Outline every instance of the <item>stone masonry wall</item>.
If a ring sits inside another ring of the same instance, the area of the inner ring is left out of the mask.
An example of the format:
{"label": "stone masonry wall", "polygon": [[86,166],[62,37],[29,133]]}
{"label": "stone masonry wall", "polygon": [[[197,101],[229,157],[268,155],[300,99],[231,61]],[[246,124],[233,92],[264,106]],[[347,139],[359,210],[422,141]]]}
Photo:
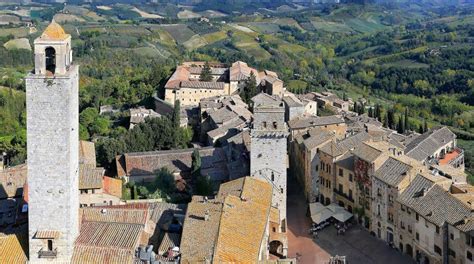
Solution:
{"label": "stone masonry wall", "polygon": [[78,88],[79,74],[77,66],[72,66],[65,76],[51,78],[30,74],[26,79],[27,115],[27,127],[29,210],[29,243],[30,263],[46,263],[49,259],[38,259],[38,253],[40,249],[47,250],[47,240],[34,238],[37,231],[56,231],[60,233],[59,238],[53,240],[53,249],[57,249],[57,258],[49,260],[55,263],[65,263],[69,262],[73,252],[74,242],[78,234],[78,212],[79,208],[78,167],[79,144],[78,131]]}

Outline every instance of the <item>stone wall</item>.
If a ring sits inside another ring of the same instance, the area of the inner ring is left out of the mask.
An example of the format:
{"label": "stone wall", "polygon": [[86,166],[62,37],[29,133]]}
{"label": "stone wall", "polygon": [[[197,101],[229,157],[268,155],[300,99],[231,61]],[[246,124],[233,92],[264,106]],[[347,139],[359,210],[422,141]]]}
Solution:
{"label": "stone wall", "polygon": [[38,259],[38,251],[47,249],[47,239],[35,239],[37,231],[59,231],[59,237],[53,240],[53,249],[57,249],[57,258],[53,260],[68,262],[73,252],[74,242],[78,234],[79,189],[78,185],[79,159],[79,139],[78,134],[79,114],[78,93],[79,69],[73,65],[65,76],[50,78],[37,75],[29,75],[26,79],[27,119],[28,177],[29,217],[29,241],[30,263],[36,263],[45,259]]}

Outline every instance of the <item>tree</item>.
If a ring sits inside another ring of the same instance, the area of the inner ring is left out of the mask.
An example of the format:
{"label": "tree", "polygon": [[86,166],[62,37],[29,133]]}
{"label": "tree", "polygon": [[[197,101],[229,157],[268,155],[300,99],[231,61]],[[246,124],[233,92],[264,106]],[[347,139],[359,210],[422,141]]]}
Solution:
{"label": "tree", "polygon": [[253,98],[256,94],[257,96],[257,87],[256,78],[253,72],[251,72],[249,78],[246,80],[245,85],[243,89],[243,92],[242,97],[245,103],[250,104],[251,98]]}
{"label": "tree", "polygon": [[403,118],[404,117],[400,116],[398,122],[397,128],[397,132],[400,134],[404,134],[405,130]]}
{"label": "tree", "polygon": [[202,175],[197,179],[196,190],[195,194],[197,195],[208,196],[214,195],[214,185],[209,176],[207,175]]}
{"label": "tree", "polygon": [[370,117],[374,117],[374,112],[373,114],[374,110],[373,112],[373,107],[369,107],[368,112],[368,116]]}
{"label": "tree", "polygon": [[423,133],[427,132],[428,130],[428,125],[426,120],[424,120]]}
{"label": "tree", "polygon": [[176,129],[180,127],[180,101],[176,99],[173,111],[172,116],[173,127]]}
{"label": "tree", "polygon": [[201,157],[199,151],[196,149],[195,148],[192,154],[192,167],[191,169],[193,178],[194,177],[200,177],[201,175]]}
{"label": "tree", "polygon": [[212,80],[212,73],[211,68],[208,62],[206,62],[201,72],[200,77],[199,76],[200,81],[203,81],[208,82]]}
{"label": "tree", "polygon": [[393,109],[389,109],[387,112],[387,122],[388,126],[390,129],[394,129],[395,127],[395,120],[394,111]]}
{"label": "tree", "polygon": [[381,106],[377,103],[375,106],[374,114],[376,119],[381,122],[382,121],[381,110]]}
{"label": "tree", "polygon": [[96,119],[95,119],[93,123],[91,125],[90,123],[89,129],[90,133],[94,135],[107,135],[109,132],[110,122],[109,120],[105,118],[100,117]]}
{"label": "tree", "polygon": [[406,130],[410,130],[409,126],[408,113],[408,109],[406,106],[405,110],[404,125],[404,129]]}

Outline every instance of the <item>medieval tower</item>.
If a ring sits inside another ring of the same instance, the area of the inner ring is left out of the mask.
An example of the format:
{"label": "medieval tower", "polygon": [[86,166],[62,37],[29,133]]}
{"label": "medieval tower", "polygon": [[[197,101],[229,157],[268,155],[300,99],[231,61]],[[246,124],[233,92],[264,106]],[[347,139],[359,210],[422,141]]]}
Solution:
{"label": "medieval tower", "polygon": [[34,41],[35,63],[35,70],[26,77],[27,119],[27,146],[29,217],[29,257],[30,263],[66,263],[70,262],[73,252],[74,242],[78,234],[78,213],[79,209],[78,176],[78,157],[79,149],[78,126],[78,87],[79,75],[78,66],[72,65],[71,36],[65,33],[62,27],[53,21],[39,38]]}
{"label": "medieval tower", "polygon": [[[285,108],[283,102],[278,98],[264,93],[260,93],[252,99],[253,103],[253,125],[251,131],[251,149],[250,176],[263,179],[269,182],[273,187],[272,206],[279,209],[281,232],[286,232],[287,180],[287,169],[288,165],[287,146],[288,129],[285,120]],[[287,247],[287,241],[281,241],[277,254],[286,255]]]}

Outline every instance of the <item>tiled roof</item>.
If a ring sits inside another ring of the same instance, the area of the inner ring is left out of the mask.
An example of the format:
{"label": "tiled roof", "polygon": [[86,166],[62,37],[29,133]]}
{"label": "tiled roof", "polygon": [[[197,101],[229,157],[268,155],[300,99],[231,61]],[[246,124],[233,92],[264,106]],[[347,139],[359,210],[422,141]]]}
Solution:
{"label": "tiled roof", "polygon": [[236,117],[229,123],[225,125],[223,125],[216,129],[212,130],[208,132],[207,133],[208,136],[213,139],[217,139],[220,137],[231,137],[239,133],[241,128],[245,127],[245,121],[238,117]]}
{"label": "tiled roof", "polygon": [[79,189],[99,189],[103,187],[102,182],[105,171],[105,169],[92,167],[90,166],[80,165],[80,168]]}
{"label": "tiled roof", "polygon": [[399,202],[407,206],[411,207],[416,204],[418,200],[420,200],[419,194],[426,193],[435,183],[429,179],[419,174],[418,174],[409,185],[405,190],[403,193],[401,193],[398,199]]}
{"label": "tiled roof", "polygon": [[338,142],[338,146],[343,150],[345,151],[354,149],[365,142],[369,141],[371,137],[368,133],[364,132],[360,132],[358,133],[343,139]]}
{"label": "tiled roof", "polygon": [[[180,250],[182,254],[181,263],[196,263],[205,261],[205,259],[210,260],[212,257],[217,238],[221,214],[222,212],[222,203],[218,202],[209,202],[205,203],[202,198],[194,196],[193,201],[189,203],[183,228]],[[205,220],[205,215],[207,211],[209,216],[208,220]]]}
{"label": "tiled roof", "polygon": [[303,135],[304,140],[303,143],[305,147],[309,150],[311,150],[316,147],[332,139],[334,135],[332,132],[325,131],[318,128],[314,128],[308,132],[308,136],[310,136],[306,138],[305,139]]}
{"label": "tiled roof", "polygon": [[372,162],[376,160],[382,153],[382,151],[375,148],[365,143],[363,144],[362,144],[353,150],[352,151],[353,154],[359,158],[368,162]]}
{"label": "tiled roof", "polygon": [[35,238],[42,239],[56,239],[60,237],[60,233],[59,231],[47,230],[39,230],[41,231],[37,231],[35,235]]}
{"label": "tiled roof", "polygon": [[27,246],[28,248],[27,241],[28,239],[26,234],[27,232],[24,234],[11,234],[7,235],[0,233],[0,263],[27,263],[28,259],[27,258]]}
{"label": "tiled roof", "polygon": [[79,144],[79,164],[83,164],[90,165],[93,167],[96,167],[96,158],[95,145],[93,142],[85,141],[80,141]]}
{"label": "tiled roof", "polygon": [[76,240],[76,245],[85,245],[95,247],[115,248],[130,249],[134,249],[138,244],[141,233],[143,229],[143,225],[137,224],[118,223],[102,222],[88,222],[86,221],[81,224],[80,234]]}
{"label": "tiled roof", "polygon": [[231,110],[226,107],[223,107],[209,114],[210,117],[215,124],[222,124],[229,121],[234,118],[238,117],[238,115]]}
{"label": "tiled roof", "polygon": [[165,232],[163,239],[159,246],[158,253],[161,255],[168,251],[169,249],[180,245],[181,237],[181,235],[176,233],[173,233]]}
{"label": "tiled roof", "polygon": [[278,107],[282,106],[282,101],[277,98],[273,96],[267,94],[263,92],[262,92],[251,98],[251,100],[254,104],[254,107]]}
{"label": "tiled roof", "polygon": [[460,221],[464,221],[464,219],[472,217],[471,209],[466,205],[454,197],[440,186],[435,184],[430,189],[425,191],[424,195],[418,194],[421,195],[418,199],[414,197],[410,207],[422,216],[432,223],[436,224],[437,226],[441,226],[445,221],[452,225],[458,225]]}
{"label": "tiled roof", "polygon": [[310,127],[323,126],[336,124],[340,124],[344,123],[344,119],[342,117],[335,115],[331,116],[325,116],[319,117],[315,116],[311,116],[296,118],[292,120],[289,121],[288,124],[291,129],[301,129]]}
{"label": "tiled roof", "polygon": [[332,140],[321,146],[320,151],[325,153],[331,156],[332,157],[336,157],[342,155],[347,151],[342,148],[340,148],[336,142]]}
{"label": "tiled roof", "polygon": [[23,188],[26,183],[27,179],[27,164],[23,164],[14,167],[8,168],[0,172],[0,199],[5,199],[10,197],[21,196],[23,192]]}
{"label": "tiled roof", "polygon": [[165,85],[165,88],[168,89],[175,89],[179,88],[181,81],[185,80],[189,80],[190,73],[185,66],[178,66],[177,68]]}
{"label": "tiled roof", "polygon": [[145,119],[148,118],[157,118],[162,116],[154,111],[154,110],[142,108],[133,108],[131,109],[130,110],[130,123],[133,124],[137,124],[145,122]]}
{"label": "tiled roof", "polygon": [[107,248],[99,248],[90,246],[82,245],[78,245],[74,247],[74,252],[72,258],[71,263],[76,264],[94,264],[96,263],[113,264],[132,263],[134,256],[134,250],[129,249]]}
{"label": "tiled roof", "polygon": [[144,209],[126,208],[122,208],[114,206],[109,208],[107,207],[99,207],[83,208],[82,217],[83,221],[99,222],[118,223],[143,224],[142,225],[146,223],[148,215],[148,208]]}
{"label": "tiled roof", "polygon": [[339,166],[348,170],[353,171],[354,171],[354,156],[352,153],[348,152],[347,152],[336,162],[337,166]]}
{"label": "tiled roof", "polygon": [[409,156],[417,160],[422,161],[433,155],[436,150],[445,145],[456,138],[456,135],[452,132],[446,127],[442,127],[433,129],[423,134],[416,138],[408,144],[405,153]]}
{"label": "tiled roof", "polygon": [[[124,154],[125,158],[124,166],[127,175],[133,177],[133,176],[154,175],[155,171],[163,167],[167,168],[172,172],[190,172],[192,163],[192,154],[195,149],[191,149],[158,151],[146,152],[128,153]],[[206,171],[210,173],[219,173],[222,175],[227,175],[228,173],[226,169],[226,158],[225,153],[222,148],[207,147],[198,149],[200,153],[202,162],[202,171]],[[120,163],[119,166],[123,166]]]}
{"label": "tiled roof", "polygon": [[70,35],[65,33],[64,29],[57,23],[53,20],[48,26],[42,34],[40,38],[42,40],[63,40],[67,39]]}
{"label": "tiled roof", "polygon": [[[211,68],[211,74],[214,75],[221,75],[225,74],[228,70],[228,68],[212,67],[211,65],[210,70]],[[201,73],[204,68],[202,67],[190,67],[186,69],[192,74],[196,75],[201,74]]]}
{"label": "tiled roof", "polygon": [[284,95],[283,100],[289,107],[302,107],[304,106],[302,102],[300,100],[293,96],[285,96]]}
{"label": "tiled roof", "polygon": [[409,171],[412,167],[392,157],[390,157],[385,161],[379,169],[375,172],[374,176],[384,182],[390,186],[397,186],[407,175]]}
{"label": "tiled roof", "polygon": [[204,89],[216,89],[220,90],[224,89],[225,85],[225,83],[223,82],[214,82],[194,81],[181,81],[180,86],[182,88]]}
{"label": "tiled roof", "polygon": [[238,62],[234,62],[230,68],[230,81],[242,81],[246,80],[250,77],[250,73],[253,72],[256,78],[258,77],[258,73],[255,69],[251,68],[247,65],[247,63],[240,61],[236,61]]}
{"label": "tiled roof", "polygon": [[243,189],[240,196],[236,196],[230,195],[225,198],[222,216],[219,228],[218,237],[213,260],[218,263],[253,263],[258,261],[259,253],[269,216],[271,206],[272,194],[272,186],[265,181],[254,178],[246,177],[243,185]]}

